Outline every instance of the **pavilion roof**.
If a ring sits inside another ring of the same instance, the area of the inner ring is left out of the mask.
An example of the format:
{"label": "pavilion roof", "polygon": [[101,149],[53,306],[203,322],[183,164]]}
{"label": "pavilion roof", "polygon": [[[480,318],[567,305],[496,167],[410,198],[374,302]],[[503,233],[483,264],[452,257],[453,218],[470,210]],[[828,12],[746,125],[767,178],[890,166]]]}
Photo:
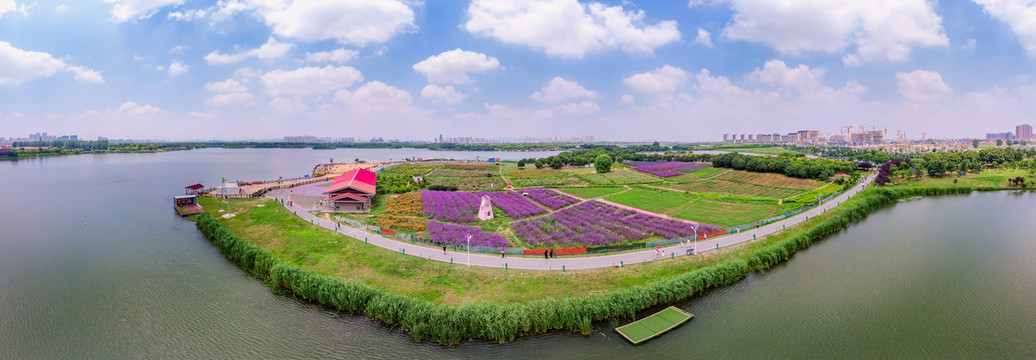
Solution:
{"label": "pavilion roof", "polygon": [[365,169],[356,169],[347,172],[337,177],[335,181],[322,193],[329,194],[338,192],[350,188],[372,195],[376,194],[376,173]]}

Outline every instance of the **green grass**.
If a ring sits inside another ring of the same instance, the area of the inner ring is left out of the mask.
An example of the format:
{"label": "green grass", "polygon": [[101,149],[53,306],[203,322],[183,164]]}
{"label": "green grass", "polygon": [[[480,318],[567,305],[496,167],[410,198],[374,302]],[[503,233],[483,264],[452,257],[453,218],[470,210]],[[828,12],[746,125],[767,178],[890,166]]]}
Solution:
{"label": "green grass", "polygon": [[765,219],[781,213],[781,209],[774,203],[762,203],[723,201],[719,198],[711,199],[667,190],[643,189],[636,188],[631,190],[605,197],[606,200],[649,211],[689,220],[726,227],[741,225]]}
{"label": "green grass", "polygon": [[564,188],[556,189],[562,192],[582,198],[589,199],[602,197],[626,190],[626,187],[605,187],[581,188],[571,187],[569,188]]}
{"label": "green grass", "polygon": [[[922,176],[920,180],[912,178],[907,179],[899,178],[893,178],[893,183],[898,187],[959,187],[963,186],[978,187],[1009,187],[1007,179],[1022,176],[1031,179],[1036,178],[1036,176],[1031,175],[1028,170],[996,169],[985,170],[980,173],[969,173],[965,176],[960,177],[956,176],[947,176],[940,178],[935,178],[928,176]],[[953,182],[954,178],[958,181],[956,185]]]}

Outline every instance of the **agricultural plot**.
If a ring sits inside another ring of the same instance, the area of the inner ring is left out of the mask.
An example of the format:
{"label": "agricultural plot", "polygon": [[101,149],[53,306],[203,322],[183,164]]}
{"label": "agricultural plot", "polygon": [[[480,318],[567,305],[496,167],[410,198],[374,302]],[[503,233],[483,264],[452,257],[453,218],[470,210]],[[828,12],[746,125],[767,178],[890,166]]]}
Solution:
{"label": "agricultural plot", "polygon": [[499,192],[477,192],[476,195],[483,196],[489,196],[492,202],[492,204],[508,215],[511,218],[517,219],[524,218],[546,213],[547,210],[531,201],[519,194],[512,191],[503,191]]}
{"label": "agricultural plot", "polygon": [[559,191],[585,199],[589,199],[602,197],[626,190],[626,187],[587,187],[585,188],[566,188],[558,189]]}
{"label": "agricultural plot", "polygon": [[547,207],[555,210],[575,203],[580,200],[553,190],[547,189],[526,189],[521,192],[527,195],[534,200]]}
{"label": "agricultural plot", "polygon": [[[641,241],[653,236],[664,238],[674,238],[693,234],[692,224],[684,222],[660,218],[620,208],[595,201],[587,201],[556,212],[550,215],[511,223],[518,237],[533,246],[597,246]],[[715,227],[702,224],[698,231],[716,231]]]}
{"label": "agricultural plot", "polygon": [[425,190],[421,192],[424,209],[424,215],[438,220],[454,222],[476,222],[477,216],[481,200],[479,196],[469,192],[455,191],[435,191]]}
{"label": "agricultural plot", "polygon": [[667,190],[630,189],[631,190],[606,197],[605,199],[617,203],[653,212],[693,221],[724,226],[735,226],[765,219],[775,215],[781,212],[781,208],[774,203],[728,202],[717,199],[707,199]]}
{"label": "agricultural plot", "polygon": [[424,205],[421,192],[412,192],[405,194],[388,198],[386,201],[386,207],[385,212],[389,214],[399,215],[420,216],[424,216]]}
{"label": "agricultural plot", "polygon": [[441,166],[441,164],[408,163],[395,165],[383,170],[382,173],[409,175],[426,175]]}
{"label": "agricultural plot", "polygon": [[774,173],[758,173],[738,170],[734,170],[723,174],[716,177],[716,179],[767,186],[796,189],[802,189],[809,190],[819,188],[826,183],[817,180],[796,178]]}
{"label": "agricultural plot", "polygon": [[585,186],[587,182],[558,170],[540,169],[535,169],[517,170],[517,168],[512,168],[504,173],[514,186],[519,188],[532,187],[549,187],[572,186]]}
{"label": "agricultural plot", "polygon": [[635,170],[661,177],[668,177],[679,176],[688,173],[692,173],[707,167],[711,167],[711,163],[695,162],[682,162],[668,161],[666,162],[629,162],[628,165],[634,166]]}
{"label": "agricultural plot", "polygon": [[477,226],[469,226],[444,223],[434,220],[429,220],[427,224],[427,229],[429,237],[432,241],[446,245],[468,245],[467,236],[471,236],[470,245],[475,246],[504,247],[508,246],[508,241],[500,234],[489,232],[484,232],[483,229]]}
{"label": "agricultural plot", "polygon": [[401,216],[385,214],[377,217],[373,224],[380,227],[399,231],[416,232],[426,231],[427,219],[422,217]]}
{"label": "agricultural plot", "polygon": [[702,180],[691,183],[671,185],[666,187],[675,190],[714,194],[764,197],[782,199],[796,196],[807,192],[806,190],[800,189],[791,189],[735,182],[723,180]]}
{"label": "agricultural plot", "polygon": [[660,178],[624,167],[618,166],[611,172],[602,174],[600,173],[593,173],[594,169],[590,168],[566,169],[564,171],[589,183],[595,185],[619,185],[630,184],[653,183],[662,182]]}
{"label": "agricultural plot", "polygon": [[430,185],[444,185],[455,186],[461,190],[474,190],[501,189],[505,187],[507,183],[498,175],[496,166],[489,165],[489,167],[481,166],[476,170],[469,169],[464,170],[447,167],[450,166],[470,166],[467,164],[447,164],[431,172],[425,177],[425,181]]}

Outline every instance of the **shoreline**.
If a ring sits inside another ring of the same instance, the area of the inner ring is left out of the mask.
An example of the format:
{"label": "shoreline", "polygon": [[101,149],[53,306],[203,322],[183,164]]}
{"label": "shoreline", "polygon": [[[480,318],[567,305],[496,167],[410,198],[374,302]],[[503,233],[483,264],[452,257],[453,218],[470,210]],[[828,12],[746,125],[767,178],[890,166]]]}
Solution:
{"label": "shoreline", "polygon": [[740,256],[648,284],[588,295],[560,299],[550,298],[511,304],[484,303],[461,305],[442,304],[396,293],[351,280],[318,274],[311,269],[288,264],[262,248],[235,234],[207,213],[197,219],[197,227],[228,259],[269,285],[274,292],[298,297],[321,305],[356,314],[360,313],[391,327],[397,326],[411,334],[416,341],[430,339],[445,345],[454,345],[466,340],[511,341],[518,337],[560,330],[589,334],[595,322],[611,319],[634,318],[638,312],[660,305],[670,304],[693,297],[705,290],[731,284],[756,271],[764,272],[773,266],[789,260],[797,250],[803,249],[833,233],[866,218],[871,212],[909,197],[966,194],[978,191],[995,191],[1003,188],[941,187],[909,188],[869,188],[835,209],[795,227],[756,242],[739,246],[736,251]]}

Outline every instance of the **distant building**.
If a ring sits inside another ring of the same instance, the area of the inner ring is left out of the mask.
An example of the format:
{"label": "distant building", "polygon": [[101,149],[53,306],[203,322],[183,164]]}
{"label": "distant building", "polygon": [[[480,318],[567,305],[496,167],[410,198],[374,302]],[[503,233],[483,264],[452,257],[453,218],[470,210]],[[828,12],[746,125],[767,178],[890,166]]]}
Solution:
{"label": "distant building", "polygon": [[1011,140],[1013,136],[1014,135],[1010,132],[1006,132],[1002,133],[987,133],[986,136],[986,140]]}
{"label": "distant building", "polygon": [[318,139],[314,136],[285,136],[283,141],[287,143],[315,143]]}
{"label": "distant building", "polygon": [[723,134],[723,142],[729,142],[730,140],[730,134]]}
{"label": "distant building", "polygon": [[1032,126],[1027,124],[1024,124],[1016,126],[1015,138],[1019,140],[1033,140]]}

